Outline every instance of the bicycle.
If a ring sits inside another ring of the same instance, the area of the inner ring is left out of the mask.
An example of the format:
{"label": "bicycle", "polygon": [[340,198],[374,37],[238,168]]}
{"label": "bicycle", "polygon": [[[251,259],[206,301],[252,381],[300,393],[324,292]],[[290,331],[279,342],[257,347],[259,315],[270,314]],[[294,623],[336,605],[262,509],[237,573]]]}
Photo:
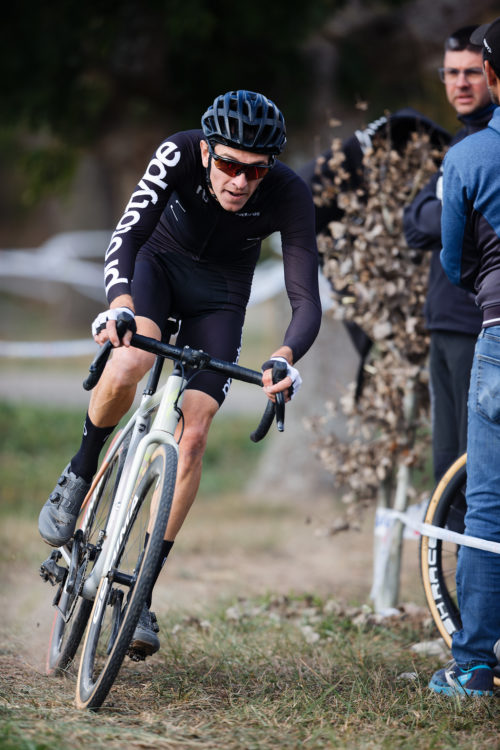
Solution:
{"label": "bicycle", "polygon": [[[486,540],[465,535],[466,491],[466,464],[467,454],[463,454],[451,466],[438,483],[430,499],[421,529],[420,551],[420,566],[426,599],[433,619],[447,646],[451,647],[453,633],[462,627],[455,581],[458,551],[460,544],[488,550],[500,554],[500,544]],[[500,663],[494,670],[494,683],[500,686]]]}
{"label": "bicycle", "polygon": [[[139,406],[113,440],[85,498],[74,535],[68,544],[53,551],[40,570],[42,578],[58,588],[52,604],[56,609],[49,641],[46,670],[49,675],[65,673],[74,661],[82,639],[75,699],[78,708],[98,709],[106,699],[126,655],[135,660],[143,659],[144,655],[128,648],[152,582],[170,512],[176,477],[178,443],[174,435],[180,421],[182,429],[182,399],[188,382],[202,370],[210,370],[244,382],[262,386],[262,373],[214,358],[200,350],[179,347],[134,333],[131,345],[157,355]],[[284,396],[279,394],[276,403],[268,402],[260,423],[250,437],[256,443],[266,435],[275,417],[279,431],[284,430]],[[84,388],[89,391],[98,381],[112,348],[109,342],[104,345],[91,364]],[[173,360],[174,366],[164,385],[158,389],[164,358]],[[286,376],[286,364],[277,361],[273,368],[273,381],[277,382]]]}

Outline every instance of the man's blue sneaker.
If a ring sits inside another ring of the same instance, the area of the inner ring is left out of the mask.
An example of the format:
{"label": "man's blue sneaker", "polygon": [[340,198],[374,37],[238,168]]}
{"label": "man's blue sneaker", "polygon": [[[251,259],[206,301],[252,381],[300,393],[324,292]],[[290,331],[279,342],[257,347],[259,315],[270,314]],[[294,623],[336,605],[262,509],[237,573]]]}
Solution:
{"label": "man's blue sneaker", "polygon": [[467,670],[460,668],[453,660],[448,666],[435,672],[429,683],[429,688],[435,692],[450,696],[493,696],[493,672],[492,668],[485,664],[481,664],[474,666]]}

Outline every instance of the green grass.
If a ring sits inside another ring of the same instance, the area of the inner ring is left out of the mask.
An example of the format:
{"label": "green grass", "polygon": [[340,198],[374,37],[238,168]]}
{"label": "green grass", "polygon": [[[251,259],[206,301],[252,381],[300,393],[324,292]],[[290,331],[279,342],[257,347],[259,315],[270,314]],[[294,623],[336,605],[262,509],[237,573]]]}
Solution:
{"label": "green grass", "polygon": [[256,426],[256,417],[237,416],[226,417],[222,413],[213,420],[203,461],[203,471],[200,489],[200,493],[209,495],[215,493],[237,491],[243,489],[247,478],[251,475],[265,446],[265,441],[256,444],[251,441],[249,436]]}
{"label": "green grass", "polygon": [[31,406],[19,406],[0,402],[0,510],[2,514],[15,511],[18,516],[33,516],[40,508],[72,453],[76,451],[80,441],[84,415],[80,412],[47,409]]}
{"label": "green grass", "polygon": [[[20,406],[0,402],[0,513],[10,513],[15,510],[17,515],[31,517],[37,513],[67,462],[76,451],[80,443],[84,415],[81,410],[50,409],[37,406]],[[249,475],[255,466],[262,449],[262,444],[253,444],[248,437],[255,426],[255,418],[225,416],[221,414],[213,422],[204,461],[204,470],[200,492],[207,495],[241,489],[241,481]]]}

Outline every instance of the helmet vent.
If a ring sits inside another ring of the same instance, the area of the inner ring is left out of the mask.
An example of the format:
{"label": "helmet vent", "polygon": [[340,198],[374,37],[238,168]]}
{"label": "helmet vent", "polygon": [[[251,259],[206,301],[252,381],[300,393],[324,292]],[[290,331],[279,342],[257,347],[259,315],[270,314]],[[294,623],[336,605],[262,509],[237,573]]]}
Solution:
{"label": "helmet vent", "polygon": [[205,137],[212,143],[223,143],[238,149],[253,151],[260,153],[277,155],[281,152],[286,142],[286,133],[283,115],[273,102],[263,95],[245,90],[237,90],[217,97],[202,117],[202,126]]}

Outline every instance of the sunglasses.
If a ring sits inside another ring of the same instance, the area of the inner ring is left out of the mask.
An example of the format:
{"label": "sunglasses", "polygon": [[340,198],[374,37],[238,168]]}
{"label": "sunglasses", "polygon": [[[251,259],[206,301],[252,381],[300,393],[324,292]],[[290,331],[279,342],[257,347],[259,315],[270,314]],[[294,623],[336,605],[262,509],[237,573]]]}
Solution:
{"label": "sunglasses", "polygon": [[210,155],[212,158],[217,169],[221,170],[225,174],[233,178],[243,173],[248,181],[262,179],[274,165],[274,157],[271,156],[269,164],[247,164],[225,157],[217,155],[209,144],[208,146]]}

